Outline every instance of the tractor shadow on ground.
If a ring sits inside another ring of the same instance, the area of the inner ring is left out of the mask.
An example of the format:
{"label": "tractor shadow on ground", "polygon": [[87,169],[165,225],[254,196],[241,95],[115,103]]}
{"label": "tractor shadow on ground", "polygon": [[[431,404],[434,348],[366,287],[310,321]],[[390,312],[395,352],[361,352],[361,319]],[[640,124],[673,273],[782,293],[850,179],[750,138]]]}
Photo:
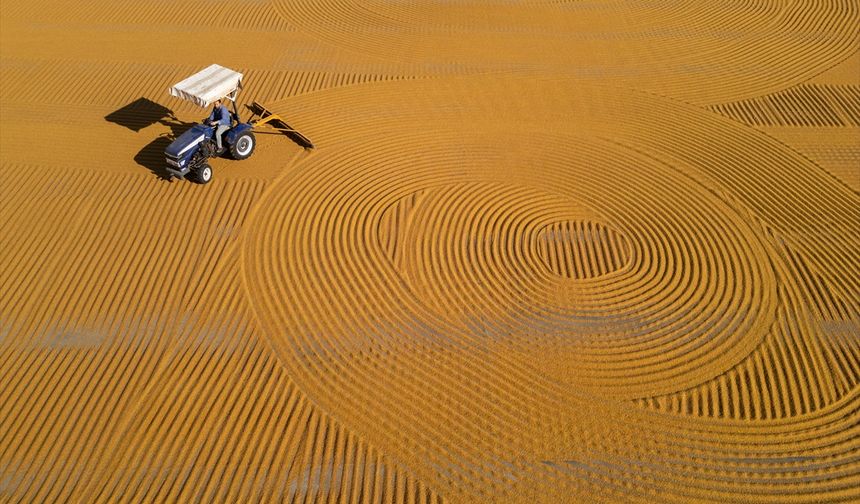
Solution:
{"label": "tractor shadow on ground", "polygon": [[177,119],[172,110],[146,98],[141,97],[113,112],[104,117],[106,121],[122,126],[136,132],[155,124],[161,124],[170,128],[170,133],[165,133],[157,137],[141,149],[134,157],[136,163],[146,168],[163,180],[167,180],[171,178],[165,168],[164,150],[178,136],[193,125]]}
{"label": "tractor shadow on ground", "polygon": [[175,136],[166,134],[156,138],[145,146],[135,155],[134,159],[136,163],[148,169],[155,175],[163,180],[171,180],[171,176],[166,170],[166,164],[164,152],[166,148],[173,140]]}

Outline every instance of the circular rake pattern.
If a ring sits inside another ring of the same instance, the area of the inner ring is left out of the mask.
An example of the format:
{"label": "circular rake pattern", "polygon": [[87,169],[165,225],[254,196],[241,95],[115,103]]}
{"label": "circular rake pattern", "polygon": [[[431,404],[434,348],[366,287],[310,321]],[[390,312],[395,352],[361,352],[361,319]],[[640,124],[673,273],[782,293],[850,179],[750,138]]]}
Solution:
{"label": "circular rake pattern", "polygon": [[[478,500],[531,492],[549,496],[595,490],[629,497],[653,493],[680,500],[715,495],[777,500],[791,486],[831,463],[827,479],[812,480],[802,491],[844,493],[856,465],[850,455],[859,443],[836,424],[855,421],[855,394],[793,422],[772,422],[766,430],[654,415],[621,400],[677,391],[723,374],[756,349],[775,324],[781,282],[773,266],[781,262],[761,228],[802,222],[805,214],[770,203],[810,191],[830,196],[811,203],[838,228],[858,201],[776,142],[744,132],[735,124],[694,108],[632,92],[571,87],[569,82],[532,82],[496,78],[383,84],[324,92],[290,102],[291,114],[301,123],[311,114],[327,128],[309,132],[320,148],[270,190],[249,229],[243,253],[247,290],[260,323],[289,374],[310,399],[444,493]],[[602,274],[569,279],[547,267],[544,240],[550,230],[585,222],[601,223],[623,246],[623,259]],[[714,140],[724,147],[719,159],[701,155]],[[489,104],[484,93],[512,98]],[[836,242],[832,255],[851,254]],[[598,113],[590,104],[609,104]]]}

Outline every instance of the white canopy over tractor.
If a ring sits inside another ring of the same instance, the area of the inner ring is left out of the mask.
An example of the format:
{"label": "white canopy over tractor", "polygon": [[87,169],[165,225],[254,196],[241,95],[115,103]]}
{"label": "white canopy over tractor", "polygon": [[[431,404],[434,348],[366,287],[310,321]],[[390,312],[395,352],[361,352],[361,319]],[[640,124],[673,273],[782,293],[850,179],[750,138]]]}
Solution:
{"label": "white canopy over tractor", "polygon": [[208,67],[176,84],[169,89],[169,94],[176,97],[193,102],[204,109],[217,99],[225,98],[235,101],[238,91],[242,86],[243,74],[216,64],[212,64]]}

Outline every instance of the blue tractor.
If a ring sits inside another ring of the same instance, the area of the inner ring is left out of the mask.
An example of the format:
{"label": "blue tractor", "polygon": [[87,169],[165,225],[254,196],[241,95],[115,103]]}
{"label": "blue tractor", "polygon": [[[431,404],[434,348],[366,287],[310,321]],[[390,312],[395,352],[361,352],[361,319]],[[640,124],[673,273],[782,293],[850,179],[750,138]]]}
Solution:
{"label": "blue tractor", "polygon": [[[222,156],[229,152],[235,160],[245,160],[253,154],[257,143],[252,129],[266,124],[278,131],[283,132],[306,149],[313,148],[313,144],[303,135],[290,127],[278,116],[256,102],[247,107],[254,113],[247,122],[241,122],[236,106],[236,97],[242,85],[242,74],[218,65],[212,65],[170,88],[171,95],[190,101],[205,108],[220,98],[232,101],[231,126],[222,136],[222,148],[218,150],[215,135],[216,128],[203,121],[187,130],[177,138],[165,149],[166,171],[173,177],[183,179],[188,178],[200,184],[207,184],[212,178],[213,172],[208,159]],[[259,119],[253,120],[256,115]]]}

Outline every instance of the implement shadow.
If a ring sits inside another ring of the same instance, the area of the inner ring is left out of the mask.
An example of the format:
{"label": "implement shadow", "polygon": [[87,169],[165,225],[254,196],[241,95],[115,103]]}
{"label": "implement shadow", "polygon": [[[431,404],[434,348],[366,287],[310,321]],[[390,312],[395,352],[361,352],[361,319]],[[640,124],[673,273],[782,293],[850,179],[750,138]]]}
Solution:
{"label": "implement shadow", "polygon": [[134,160],[160,178],[166,180],[171,178],[165,169],[164,150],[179,135],[194,124],[178,121],[172,110],[146,98],[141,97],[105,116],[105,120],[137,132],[155,124],[161,124],[169,127],[172,132],[163,134],[151,141],[135,155]]}

